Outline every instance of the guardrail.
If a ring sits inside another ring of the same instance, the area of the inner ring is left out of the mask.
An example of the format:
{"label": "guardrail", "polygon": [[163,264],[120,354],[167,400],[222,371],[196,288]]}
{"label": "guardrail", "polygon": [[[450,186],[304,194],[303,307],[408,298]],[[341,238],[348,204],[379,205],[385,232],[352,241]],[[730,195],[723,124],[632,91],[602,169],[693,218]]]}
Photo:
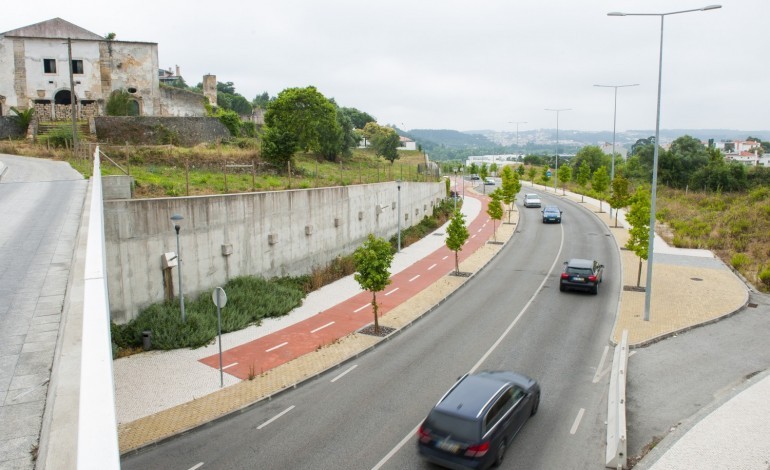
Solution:
{"label": "guardrail", "polygon": [[628,357],[628,330],[623,330],[621,341],[615,349],[609,387],[608,398],[606,457],[606,467],[620,469],[627,467],[626,407],[626,376]]}

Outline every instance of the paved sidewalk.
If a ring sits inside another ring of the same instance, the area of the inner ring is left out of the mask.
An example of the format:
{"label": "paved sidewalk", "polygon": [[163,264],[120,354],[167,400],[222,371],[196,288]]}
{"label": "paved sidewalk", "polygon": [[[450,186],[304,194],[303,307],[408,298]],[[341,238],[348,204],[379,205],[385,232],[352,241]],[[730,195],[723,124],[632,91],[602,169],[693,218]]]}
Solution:
{"label": "paved sidewalk", "polygon": [[[223,340],[226,371],[224,388],[219,388],[217,344],[196,350],[154,351],[114,361],[121,454],[177,434],[271,396],[315,376],[376,345],[382,338],[355,333],[358,323],[348,324],[349,332],[336,337],[324,335],[354,317],[365,324],[372,322],[369,293],[362,293],[351,276],[308,295],[301,307],[284,318],[267,320],[260,326],[225,335]],[[629,330],[630,343],[637,347],[734,313],[747,304],[748,292],[744,284],[719,260],[706,250],[678,250],[667,247],[661,239],[655,245],[654,291],[650,322],[643,321],[644,292],[622,291],[613,337],[615,342],[625,328]],[[408,283],[428,280],[428,270],[439,275],[395,302],[388,303],[380,320],[381,325],[399,329],[411,323],[443,301],[469,279],[446,275],[453,270],[454,260],[442,253],[445,226],[395,256],[392,269],[394,282],[385,292],[407,290]],[[501,250],[502,245],[484,243],[492,236],[492,225],[485,212],[485,196],[477,194],[467,198],[463,208],[471,234],[476,236],[475,251],[464,249],[460,270],[476,273]],[[312,349],[296,355],[275,355],[279,360],[263,364],[256,359],[270,349],[289,351],[290,335],[283,337],[281,332],[298,328],[324,334],[303,345]],[[624,245],[628,236],[625,228],[614,228],[607,212],[599,212],[598,201],[570,194],[564,196],[560,196],[586,208],[607,224],[619,247]],[[639,260],[633,253],[621,249],[624,286],[636,286]],[[506,242],[513,236],[515,225],[504,224],[497,226],[496,240]],[[643,263],[641,282],[644,286],[646,267]],[[514,211],[512,222],[518,223],[518,213]],[[380,293],[378,300],[387,299]],[[621,211],[619,225],[623,223]]]}

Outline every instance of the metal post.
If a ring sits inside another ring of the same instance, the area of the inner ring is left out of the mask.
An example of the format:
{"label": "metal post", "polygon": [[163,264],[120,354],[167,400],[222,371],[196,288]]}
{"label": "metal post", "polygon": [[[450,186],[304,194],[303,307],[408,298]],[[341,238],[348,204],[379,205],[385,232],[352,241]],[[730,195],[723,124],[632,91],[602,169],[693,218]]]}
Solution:
{"label": "metal post", "polygon": [[71,38],[67,38],[67,42],[69,63],[69,75],[71,98],[70,96],[71,106],[72,129],[73,135],[73,150],[76,156],[77,154],[78,146],[77,123],[76,96],[74,87],[73,66]]}
{"label": "metal post", "polygon": [[554,192],[556,193],[557,189],[558,179],[558,168],[559,146],[559,113],[562,111],[567,111],[572,109],[570,108],[562,108],[560,109],[546,109],[546,111],[552,111],[556,112],[556,156],[555,163],[554,186]]}
{"label": "metal post", "polygon": [[397,236],[397,252],[401,252],[401,208],[400,197],[401,181],[397,180],[398,195],[397,198],[398,201],[397,206],[398,215]]}
{"label": "metal post", "polygon": [[221,301],[220,292],[224,291],[219,287],[215,289],[216,293],[217,318],[218,322],[218,335],[219,357],[220,381],[220,387],[223,387],[223,372],[222,349],[222,344],[221,321]]}
{"label": "metal post", "polygon": [[175,222],[174,228],[176,233],[177,249],[177,262],[179,290],[180,308],[182,317],[182,321],[185,322],[186,320],[183,290],[181,268],[181,262],[180,245],[179,236],[180,228],[179,221],[183,220],[183,216],[176,214],[171,217],[171,220]]}

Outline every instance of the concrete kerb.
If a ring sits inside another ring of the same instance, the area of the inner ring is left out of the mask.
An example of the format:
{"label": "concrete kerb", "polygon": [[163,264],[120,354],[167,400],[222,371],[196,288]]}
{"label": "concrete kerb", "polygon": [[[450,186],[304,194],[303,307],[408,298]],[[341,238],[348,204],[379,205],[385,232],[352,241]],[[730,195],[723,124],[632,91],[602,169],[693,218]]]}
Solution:
{"label": "concrete kerb", "polygon": [[7,170],[7,166],[1,161],[0,162],[0,181],[1,181],[4,174]]}
{"label": "concrete kerb", "polygon": [[[315,371],[302,379],[298,380],[260,398],[233,409],[213,418],[147,442],[121,452],[121,456],[131,455],[151,447],[162,444],[170,440],[199,428],[213,424],[232,416],[246,411],[266,400],[270,400],[274,397],[305,383],[312,381],[332,370],[338,369],[349,362],[375,349],[384,342],[388,341],[407,329],[436,309],[440,305],[444,303],[487,266],[506,246],[515,233],[514,227],[507,239],[501,245],[494,245],[495,249],[490,258],[483,261],[479,267],[466,278],[458,278],[461,282],[456,286],[452,287],[450,291],[427,309],[423,311],[388,335],[378,339],[372,344],[351,354],[342,360],[328,367]],[[479,251],[469,256],[466,261],[476,255]],[[360,333],[356,332],[346,336],[351,337]],[[323,347],[333,347],[334,343]],[[483,250],[486,244],[478,250]],[[515,221],[518,223],[518,214]],[[511,224],[512,228],[517,224]],[[414,297],[418,297],[421,293]]]}

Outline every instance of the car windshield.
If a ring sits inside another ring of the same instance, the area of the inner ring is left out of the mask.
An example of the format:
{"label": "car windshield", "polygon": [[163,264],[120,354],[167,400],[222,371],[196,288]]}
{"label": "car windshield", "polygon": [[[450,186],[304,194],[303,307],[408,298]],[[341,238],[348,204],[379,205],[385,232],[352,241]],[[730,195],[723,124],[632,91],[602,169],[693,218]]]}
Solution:
{"label": "car windshield", "polygon": [[539,198],[538,195],[534,194],[527,194],[526,197],[528,199],[537,199]]}
{"label": "car windshield", "polygon": [[426,421],[427,427],[441,434],[446,434],[455,440],[468,441],[474,441],[478,440],[480,431],[479,422],[456,416],[447,414],[434,410],[428,417]]}

